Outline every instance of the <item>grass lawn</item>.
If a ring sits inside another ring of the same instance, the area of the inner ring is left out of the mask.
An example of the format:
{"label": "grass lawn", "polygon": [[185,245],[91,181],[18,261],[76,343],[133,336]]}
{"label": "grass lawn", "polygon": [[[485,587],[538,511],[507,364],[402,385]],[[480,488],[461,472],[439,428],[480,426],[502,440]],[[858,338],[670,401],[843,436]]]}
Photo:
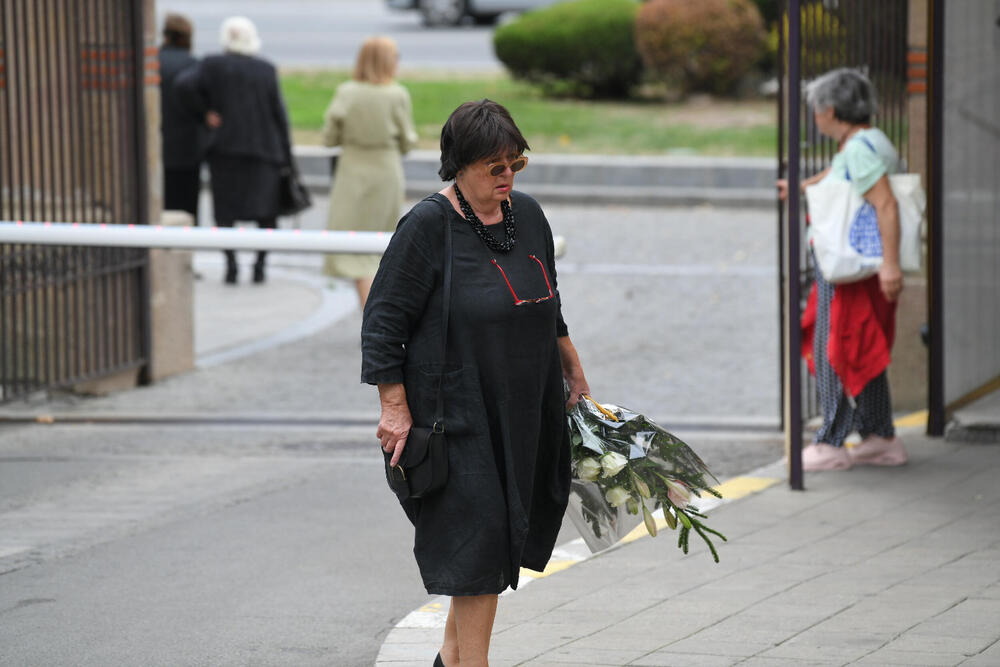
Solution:
{"label": "grass lawn", "polygon": [[[746,156],[775,156],[777,135],[774,102],[762,100],[742,101],[695,100],[671,104],[655,101],[585,101],[545,98],[534,86],[513,80],[505,75],[457,75],[422,73],[403,74],[399,81],[410,90],[421,148],[437,149],[440,129],[450,112],[462,102],[487,97],[506,105],[535,153],[661,154],[668,153]],[[296,143],[318,145],[324,112],[337,85],[350,77],[346,70],[282,71],[281,84],[290,115]]]}

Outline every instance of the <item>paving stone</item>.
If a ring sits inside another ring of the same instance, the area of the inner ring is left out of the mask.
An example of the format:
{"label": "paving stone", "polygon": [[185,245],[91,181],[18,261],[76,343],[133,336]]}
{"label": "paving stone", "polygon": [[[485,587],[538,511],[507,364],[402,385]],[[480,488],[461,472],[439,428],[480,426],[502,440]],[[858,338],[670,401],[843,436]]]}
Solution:
{"label": "paving stone", "polygon": [[713,655],[667,651],[659,651],[638,659],[629,664],[644,667],[730,667],[740,661],[736,658],[718,655]]}
{"label": "paving stone", "polygon": [[996,641],[996,637],[989,638],[960,636],[950,636],[922,632],[918,628],[903,634],[888,644],[887,648],[902,651],[917,651],[929,653],[962,653],[968,656],[973,656],[982,652]]}
{"label": "paving stone", "polygon": [[[944,653],[926,653],[903,651],[883,648],[873,652],[858,660],[855,664],[866,665],[903,665],[909,667],[945,667],[954,665],[965,664],[966,656],[959,653],[948,654]],[[996,663],[992,663],[990,667],[995,667]]]}
{"label": "paving stone", "polygon": [[624,665],[647,654],[648,650],[638,649],[631,646],[623,646],[612,648],[600,648],[569,645],[553,649],[542,654],[539,659],[556,663],[586,665],[607,664]]}

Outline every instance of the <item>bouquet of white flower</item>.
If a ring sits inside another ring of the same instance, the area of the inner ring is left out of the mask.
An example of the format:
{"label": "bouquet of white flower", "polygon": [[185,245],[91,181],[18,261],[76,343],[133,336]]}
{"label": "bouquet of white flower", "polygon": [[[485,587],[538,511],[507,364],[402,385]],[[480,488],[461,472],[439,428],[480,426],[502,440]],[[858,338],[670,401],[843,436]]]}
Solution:
{"label": "bouquet of white flower", "polygon": [[678,546],[687,554],[689,533],[693,530],[707,543],[715,562],[720,558],[708,534],[727,540],[722,534],[706,526],[702,521],[706,516],[691,505],[692,495],[700,497],[702,493],[721,497],[708,481],[718,482],[697,454],[686,444],[641,414],[613,405],[600,405],[587,395],[568,414],[572,448],[573,479],[568,513],[590,549],[594,552],[613,545],[637,525],[640,513],[650,535],[657,535],[657,523],[652,512],[659,508],[667,525],[672,529],[680,525]]}

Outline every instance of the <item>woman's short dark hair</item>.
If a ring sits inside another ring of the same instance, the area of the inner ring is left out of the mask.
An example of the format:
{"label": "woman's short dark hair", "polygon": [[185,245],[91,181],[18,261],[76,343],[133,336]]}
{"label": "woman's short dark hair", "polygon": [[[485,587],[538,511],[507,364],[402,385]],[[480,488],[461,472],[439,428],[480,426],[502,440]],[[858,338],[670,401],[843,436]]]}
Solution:
{"label": "woman's short dark hair", "polygon": [[165,45],[174,46],[189,50],[191,49],[191,41],[193,30],[193,26],[190,20],[186,17],[180,14],[174,13],[168,13],[165,18],[163,33],[164,41]]}
{"label": "woman's short dark hair", "polygon": [[438,172],[443,181],[453,180],[461,169],[480,160],[511,153],[523,153],[529,146],[505,107],[488,99],[463,103],[451,114],[441,131],[441,166]]}
{"label": "woman's short dark hair", "polygon": [[849,68],[837,68],[822,75],[806,85],[806,97],[808,105],[816,110],[832,109],[836,119],[846,123],[857,124],[871,123],[871,117],[877,112],[877,102],[874,88],[870,80],[858,70]]}

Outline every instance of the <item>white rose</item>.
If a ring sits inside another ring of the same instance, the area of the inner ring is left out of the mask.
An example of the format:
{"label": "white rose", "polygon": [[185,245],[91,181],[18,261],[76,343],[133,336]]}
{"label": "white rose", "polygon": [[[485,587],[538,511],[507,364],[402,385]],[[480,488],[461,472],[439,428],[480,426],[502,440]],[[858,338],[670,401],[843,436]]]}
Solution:
{"label": "white rose", "polygon": [[601,464],[596,458],[590,457],[586,457],[577,462],[576,467],[576,473],[578,478],[585,481],[593,481],[597,479],[601,472],[602,468]]}
{"label": "white rose", "polygon": [[631,497],[629,493],[622,486],[617,486],[608,490],[605,494],[606,500],[614,507],[618,507],[626,503]]}
{"label": "white rose", "polygon": [[601,457],[600,462],[603,469],[603,477],[609,477],[613,476],[622,470],[629,461],[626,457],[616,452],[608,452]]}

